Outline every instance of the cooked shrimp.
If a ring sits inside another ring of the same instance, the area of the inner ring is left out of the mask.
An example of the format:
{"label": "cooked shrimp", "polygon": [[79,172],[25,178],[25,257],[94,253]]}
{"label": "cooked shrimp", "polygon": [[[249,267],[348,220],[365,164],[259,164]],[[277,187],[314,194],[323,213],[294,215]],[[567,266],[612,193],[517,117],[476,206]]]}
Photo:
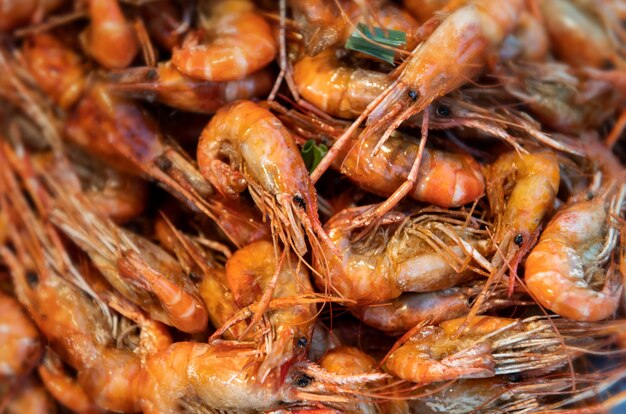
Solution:
{"label": "cooked shrimp", "polygon": [[369,304],[396,298],[403,292],[428,292],[452,287],[471,276],[467,266],[471,260],[471,255],[486,247],[486,240],[481,238],[481,232],[474,229],[463,229],[463,219],[456,220],[457,226],[448,227],[435,216],[419,215],[409,220],[403,213],[388,213],[381,219],[381,223],[401,223],[407,221],[395,231],[393,227],[389,230],[382,226],[366,240],[355,242],[351,241],[353,220],[370,207],[364,206],[342,211],[331,219],[325,227],[341,255],[337,256],[327,249],[325,253],[328,260],[328,270],[316,256],[314,264],[324,279],[316,273],[316,282],[320,287],[328,285],[342,297]]}
{"label": "cooked shrimp", "polygon": [[317,108],[331,115],[343,118],[353,119],[359,116],[367,106],[371,102],[385,90],[390,83],[390,81],[385,73],[342,65],[337,57],[337,51],[333,49],[328,49],[312,57],[305,56],[295,63],[293,77],[301,96]]}
{"label": "cooked shrimp", "polygon": [[597,68],[602,68],[614,66],[625,67],[624,52],[614,41],[603,22],[591,13],[573,2],[564,0],[539,1],[541,11],[553,46],[552,51],[558,58],[575,67],[589,66]]}
{"label": "cooked shrimp", "polygon": [[[318,165],[311,178],[315,183],[323,173],[343,150],[358,126],[369,115],[367,128],[361,135],[368,135],[381,130],[385,130],[376,147],[380,147],[400,124],[415,114],[424,110],[437,98],[461,86],[481,72],[486,64],[489,56],[515,27],[523,4],[522,0],[477,0],[457,10],[446,18],[426,41],[418,46],[404,65],[398,77],[361,115],[344,133]],[[420,158],[417,157],[405,185],[397,189],[393,201],[395,203],[409,192],[413,186]],[[423,122],[422,135],[427,133],[427,122]]]}
{"label": "cooked shrimp", "polygon": [[53,400],[44,387],[40,385],[32,375],[21,381],[17,390],[3,410],[3,414],[55,414],[57,411]]}
{"label": "cooked shrimp", "polygon": [[273,244],[267,241],[258,241],[236,251],[226,264],[226,278],[228,286],[238,304],[243,307],[262,299],[262,293],[268,289],[275,273],[279,273],[273,293],[272,299],[285,298],[293,298],[293,305],[272,310],[267,315],[272,330],[271,345],[267,351],[265,359],[259,368],[259,378],[263,381],[272,369],[279,368],[289,361],[303,354],[311,339],[317,310],[315,304],[299,304],[297,300],[313,293],[306,268],[290,255],[282,262],[276,261],[276,252]]}
{"label": "cooked shrimp", "polygon": [[108,69],[119,69],[127,67],[133,60],[139,49],[139,45],[132,27],[126,19],[121,10],[118,0],[83,0],[88,2],[88,11],[91,22],[88,28],[81,36],[82,43],[88,54],[92,56],[98,63]]}
{"label": "cooked shrimp", "polygon": [[1,13],[0,14],[0,31],[9,31],[17,27],[40,21],[44,18],[46,14],[52,11],[66,2],[63,0],[3,0],[0,4]]}
{"label": "cooked shrimp", "polygon": [[542,21],[526,9],[520,14],[518,25],[514,32],[505,39],[500,54],[501,59],[504,61],[514,58],[525,62],[534,61],[545,61],[550,49],[550,43],[547,31]]}
{"label": "cooked shrimp", "polygon": [[419,323],[427,320],[434,324],[466,315],[469,311],[469,300],[472,293],[472,289],[454,287],[440,291],[421,293],[406,293],[391,301],[367,306],[358,306],[350,309],[351,313],[358,317],[364,323],[377,329],[391,333],[404,333]]}
{"label": "cooked shrimp", "polygon": [[241,79],[221,82],[200,80],[184,75],[169,62],[159,64],[156,68],[134,68],[110,74],[109,78],[111,82],[109,88],[112,92],[121,94],[126,96],[139,98],[151,101],[155,100],[172,107],[186,111],[212,114],[225,104],[241,99],[250,99],[267,95],[272,87],[273,81],[272,74],[267,70],[261,70],[253,73]]}
{"label": "cooked shrimp", "polygon": [[403,5],[421,24],[427,21],[437,13],[437,12],[442,10],[446,5],[453,0],[403,0]]}
{"label": "cooked shrimp", "polygon": [[22,49],[27,68],[39,86],[54,103],[65,109],[69,108],[76,103],[83,91],[85,82],[85,69],[79,55],[52,35],[48,33],[36,33],[27,38]]}
{"label": "cooked shrimp", "polygon": [[[577,323],[559,319],[548,320],[534,317],[522,320],[485,316],[476,316],[469,321],[466,329],[459,333],[459,329],[466,324],[465,317],[444,322],[437,326],[429,326],[423,327],[405,343],[391,352],[385,362],[385,369],[391,374],[412,382],[426,383],[465,378],[484,378],[499,375],[529,371],[549,371],[565,364],[571,359],[581,354],[586,349],[593,350],[602,345],[602,340],[595,342],[595,338],[604,338],[621,329],[618,323],[611,323],[603,326]],[[553,331],[554,326],[558,332]]]}
{"label": "cooked shrimp", "polygon": [[202,132],[197,151],[197,158],[200,171],[215,187],[222,194],[229,197],[235,197],[248,187],[256,204],[263,213],[269,214],[274,233],[278,235],[286,246],[292,246],[301,257],[307,250],[302,230],[302,226],[315,250],[319,245],[317,239],[328,240],[318,218],[316,193],[303,160],[291,135],[278,119],[267,110],[249,101],[241,101],[224,107],[219,110]]}
{"label": "cooked shrimp", "polygon": [[[346,176],[361,187],[380,196],[392,196],[395,190],[405,182],[418,155],[420,144],[407,135],[396,135],[387,140],[378,152],[373,151],[379,138],[371,134],[358,142],[353,138],[353,144],[344,157],[340,156],[341,163],[337,162],[335,166]],[[457,207],[473,202],[483,195],[485,188],[484,179],[479,165],[470,155],[443,151],[432,148],[425,148],[422,153],[422,159],[416,181],[408,195],[415,200],[433,204],[444,208]]]}
{"label": "cooked shrimp", "polygon": [[[496,218],[496,241],[500,242],[504,240],[507,233],[514,236],[516,245],[521,245],[529,240],[531,235],[540,224],[543,219],[553,208],[560,181],[559,165],[555,155],[549,152],[530,154],[519,154],[515,152],[509,152],[499,157],[497,161],[489,166],[486,171],[488,186],[488,197],[491,209]],[[505,203],[505,195],[512,184],[514,187]]]}
{"label": "cooked shrimp", "polygon": [[205,33],[194,32],[187,36],[181,48],[174,48],[171,62],[183,73],[194,78],[212,81],[228,81],[242,79],[267,65],[275,58],[277,51],[277,46],[270,26],[260,14],[254,11],[254,6],[251,1],[237,0],[221,0],[212,4],[208,2],[204,4],[210,5],[209,15],[204,25]]}
{"label": "cooked shrimp", "polygon": [[8,381],[27,374],[32,370],[39,361],[42,354],[43,346],[37,330],[30,318],[26,315],[19,302],[10,296],[4,293],[0,289],[0,380],[4,381]]}
{"label": "cooked shrimp", "polygon": [[[607,273],[602,264],[608,259],[605,251],[605,239],[608,232],[608,211],[602,196],[594,200],[577,202],[566,206],[559,210],[546,226],[537,245],[528,256],[525,267],[525,279],[528,290],[541,305],[569,319],[584,321],[598,321],[608,318],[616,312],[623,289],[617,267],[610,265]],[[617,211],[620,207],[622,200],[618,201]]]}

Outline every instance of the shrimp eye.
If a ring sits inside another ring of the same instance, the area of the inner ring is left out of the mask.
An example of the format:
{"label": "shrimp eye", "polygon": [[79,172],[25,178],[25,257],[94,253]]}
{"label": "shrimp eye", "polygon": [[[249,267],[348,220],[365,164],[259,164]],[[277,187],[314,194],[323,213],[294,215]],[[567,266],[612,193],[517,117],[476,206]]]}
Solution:
{"label": "shrimp eye", "polygon": [[146,74],[146,78],[149,80],[154,80],[158,79],[158,74],[157,70],[153,69],[149,69]]}
{"label": "shrimp eye", "polygon": [[417,99],[417,95],[418,96],[416,91],[412,89],[409,89],[408,94],[409,98],[410,98],[415,101]]}
{"label": "shrimp eye", "polygon": [[302,196],[299,194],[295,194],[293,197],[293,202],[297,205],[302,209],[305,209],[306,205],[306,203]]}
{"label": "shrimp eye", "polygon": [[438,105],[436,109],[436,112],[438,116],[444,117],[448,117],[451,115],[451,111],[452,112],[450,107],[446,105]]}
{"label": "shrimp eye", "polygon": [[38,284],[39,280],[39,278],[36,272],[32,271],[28,271],[25,276],[28,284],[31,288],[33,288]]}
{"label": "shrimp eye", "polygon": [[305,388],[309,386],[313,380],[312,378],[304,374],[303,374],[297,378],[295,382],[296,386],[300,388]]}
{"label": "shrimp eye", "polygon": [[594,197],[594,196],[593,192],[589,191],[585,194],[585,197],[588,202],[589,201],[593,199]]}
{"label": "shrimp eye", "polygon": [[522,234],[517,234],[514,239],[514,243],[520,247],[523,242],[523,238]]}
{"label": "shrimp eye", "polygon": [[308,342],[307,338],[303,337],[300,337],[297,341],[296,345],[297,345],[298,348],[304,348],[307,346]]}
{"label": "shrimp eye", "polygon": [[172,161],[164,156],[159,156],[154,161],[157,167],[163,171],[168,171],[173,165]]}
{"label": "shrimp eye", "polygon": [[520,382],[522,378],[520,374],[518,373],[513,373],[505,376],[505,380],[509,382]]}

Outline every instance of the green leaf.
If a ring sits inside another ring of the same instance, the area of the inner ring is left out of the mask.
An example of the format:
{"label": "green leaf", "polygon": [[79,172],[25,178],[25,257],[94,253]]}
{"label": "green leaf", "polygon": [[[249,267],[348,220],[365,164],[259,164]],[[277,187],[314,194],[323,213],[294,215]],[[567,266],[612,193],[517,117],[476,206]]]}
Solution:
{"label": "green leaf", "polygon": [[301,149],[301,153],[306,166],[311,173],[317,166],[328,151],[328,147],[323,144],[316,144],[314,140],[308,140]]}
{"label": "green leaf", "polygon": [[[383,45],[393,47],[398,47],[406,44],[406,35],[403,31],[389,30],[385,30],[375,26],[372,33],[367,25],[359,23],[356,30],[352,33],[345,45],[346,49],[353,50],[370,55],[393,64],[395,52],[380,46]],[[367,37],[365,39],[361,33]],[[373,41],[379,44],[372,43]]]}

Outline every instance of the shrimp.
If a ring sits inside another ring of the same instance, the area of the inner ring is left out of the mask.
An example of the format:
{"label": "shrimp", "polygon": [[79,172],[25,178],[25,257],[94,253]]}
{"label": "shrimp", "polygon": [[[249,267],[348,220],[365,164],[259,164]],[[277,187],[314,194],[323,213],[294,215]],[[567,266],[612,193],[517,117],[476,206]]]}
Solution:
{"label": "shrimp", "polygon": [[[315,274],[317,284],[321,287],[328,283],[341,297],[354,300],[361,304],[369,304],[396,298],[404,292],[429,292],[453,287],[470,276],[467,264],[478,251],[486,249],[486,240],[481,239],[481,232],[474,229],[464,229],[462,219],[450,221],[458,225],[449,227],[438,222],[438,217],[425,214],[408,220],[406,215],[395,212],[387,213],[382,219],[383,226],[365,240],[354,243],[351,239],[351,226],[354,219],[369,207],[365,206],[342,211],[332,218],[325,227],[341,254],[336,256],[329,251],[324,252],[329,258],[327,272],[318,257],[313,258],[316,268],[325,278]],[[401,223],[406,220],[405,224],[389,231],[383,223]]]}
{"label": "shrimp", "polygon": [[172,0],[158,0],[146,3],[141,7],[140,11],[149,32],[157,44],[168,50],[171,50],[180,44],[183,29],[187,26],[187,22],[183,21],[183,17],[179,9]]}
{"label": "shrimp", "polygon": [[[477,0],[468,5],[460,8],[448,16],[425,42],[419,45],[405,63],[397,79],[376,99],[366,109],[343,134],[316,168],[311,177],[315,183],[343,150],[353,134],[363,120],[368,116],[368,126],[360,136],[367,136],[382,129],[384,132],[375,148],[375,153],[400,124],[415,114],[424,110],[437,98],[456,89],[475,77],[483,70],[489,56],[515,27],[523,4],[523,0]],[[392,206],[409,193],[415,182],[421,158],[417,156],[406,182],[397,189],[387,207]],[[428,117],[424,118],[421,135],[427,136]],[[379,218],[383,211],[379,211]]]}
{"label": "shrimp", "polygon": [[403,5],[406,9],[409,12],[421,23],[426,22],[438,12],[445,8],[447,4],[452,2],[452,0],[403,0]]}
{"label": "shrimp", "polygon": [[157,101],[169,106],[186,111],[212,114],[225,104],[241,99],[250,99],[267,95],[271,88],[273,81],[271,73],[267,70],[261,70],[253,73],[241,79],[220,82],[200,80],[184,75],[170,62],[160,63],[156,68],[133,68],[123,71],[111,73],[109,77],[109,91],[125,96],[139,98],[150,101]]}
{"label": "shrimp", "polygon": [[230,81],[244,78],[248,75],[266,66],[276,57],[277,45],[270,26],[260,14],[254,11],[254,6],[251,1],[233,0],[220,0],[210,5],[209,16],[204,25],[205,33],[194,32],[188,35],[180,48],[174,48],[171,61],[181,72],[188,76],[209,81]]}
{"label": "shrimp", "polygon": [[27,68],[39,86],[52,101],[64,109],[72,107],[79,99],[85,87],[85,69],[80,56],[52,35],[48,33],[37,33],[26,38],[22,51]]}
{"label": "shrimp", "polygon": [[42,355],[43,345],[36,328],[30,318],[26,315],[19,302],[10,296],[0,291],[0,380],[6,381],[26,375],[35,367]]}
{"label": "shrimp", "polygon": [[[560,181],[559,165],[555,155],[549,152],[530,154],[518,154],[514,152],[508,152],[499,157],[497,161],[487,168],[488,196],[491,209],[496,218],[496,234],[495,238],[498,243],[503,241],[507,235],[514,235],[514,242],[519,246],[528,241],[543,219],[551,210],[554,204]],[[514,186],[505,205],[504,197],[511,185]]]}
{"label": "shrimp", "polygon": [[[528,256],[525,267],[525,282],[530,293],[542,306],[570,319],[584,321],[599,321],[610,317],[617,310],[623,289],[621,285],[619,273],[614,265],[609,265],[608,274],[601,264],[608,260],[604,238],[608,236],[608,243],[611,244],[610,233],[607,229],[608,213],[602,196],[593,200],[575,202],[560,209],[546,226],[538,243]],[[625,188],[621,188],[618,202],[612,201],[613,209],[619,211],[624,197]]]}
{"label": "shrimp", "polygon": [[544,21],[553,46],[552,51],[559,59],[575,67],[590,66],[596,68],[603,68],[617,66],[622,68],[626,65],[624,51],[615,42],[604,23],[591,13],[573,2],[562,0],[551,0],[539,2]]}
{"label": "shrimp", "polygon": [[352,34],[358,23],[364,22],[369,24],[373,23],[385,29],[401,31],[406,34],[406,43],[401,49],[411,49],[416,46],[417,40],[415,33],[419,24],[404,10],[387,1],[376,1],[367,5],[372,7],[365,9],[364,5],[352,0],[331,1],[317,0],[315,1],[289,1],[290,5],[300,33],[302,33],[305,52],[308,56],[315,56],[320,53],[344,44]]}
{"label": "shrimp", "polygon": [[1,13],[0,14],[0,31],[7,32],[17,27],[40,21],[43,19],[46,14],[58,8],[66,2],[63,0],[3,0],[0,4]]}
{"label": "shrimp", "polygon": [[459,329],[466,324],[466,317],[443,322],[438,326],[423,326],[405,343],[398,347],[394,347],[384,362],[385,371],[404,380],[421,383],[427,383],[466,378],[488,378],[497,375],[525,372],[544,372],[556,369],[587,350],[591,351],[603,345],[603,339],[620,329],[619,324],[613,322],[602,325],[583,324],[560,319],[547,320],[543,318],[533,317],[521,320],[487,316],[476,316],[469,321],[466,329],[459,333]]}
{"label": "shrimp", "polygon": [[303,226],[314,249],[318,248],[318,237],[328,244],[331,244],[319,221],[317,210],[317,196],[308,172],[291,135],[278,119],[267,110],[249,101],[240,101],[221,108],[212,119],[202,132],[197,150],[197,160],[201,172],[215,187],[222,195],[234,198],[248,187],[256,204],[264,214],[269,214],[274,233],[278,235],[286,246],[292,246],[299,256],[303,256],[307,249],[302,230]]}
{"label": "shrimp", "polygon": [[368,306],[354,307],[350,308],[350,312],[366,324],[375,328],[392,334],[407,331],[421,322],[427,320],[434,324],[447,320],[457,318],[467,314],[470,310],[469,301],[472,293],[471,289],[454,287],[440,291],[421,293],[406,293],[391,301]]}
{"label": "shrimp", "polygon": [[386,74],[380,72],[342,65],[337,57],[337,52],[333,49],[328,49],[312,57],[305,56],[295,63],[293,77],[301,97],[319,109],[333,116],[350,119],[356,118],[367,106],[373,100],[385,90],[390,83]]}
{"label": "shrimp", "polygon": [[21,381],[18,389],[3,410],[3,414],[21,414],[25,413],[34,414],[56,414],[56,408],[53,400],[47,392],[45,388],[40,385],[32,375]]}
{"label": "shrimp", "polygon": [[133,60],[139,49],[139,44],[131,26],[122,13],[118,0],[83,0],[88,2],[88,12],[92,23],[81,36],[81,41],[88,54],[94,58],[98,63],[108,69],[119,69],[127,67]]}
{"label": "shrimp", "polygon": [[272,299],[285,298],[294,300],[294,305],[270,311],[267,316],[274,336],[271,341],[271,348],[267,350],[265,359],[259,368],[258,376],[263,382],[271,369],[278,368],[302,354],[311,339],[317,311],[315,304],[298,304],[298,299],[313,293],[307,270],[293,257],[289,255],[283,264],[275,259],[276,252],[272,243],[267,241],[258,241],[236,251],[226,263],[226,281],[237,303],[242,307],[247,306],[262,299],[262,293],[268,289],[275,273],[279,273],[273,293]]}

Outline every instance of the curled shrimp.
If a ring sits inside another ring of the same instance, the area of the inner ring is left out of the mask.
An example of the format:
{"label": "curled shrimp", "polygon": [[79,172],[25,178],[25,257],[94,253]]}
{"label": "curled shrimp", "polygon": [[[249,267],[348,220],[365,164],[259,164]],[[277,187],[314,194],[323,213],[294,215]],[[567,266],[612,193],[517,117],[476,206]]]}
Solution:
{"label": "curled shrimp", "polygon": [[[492,210],[496,216],[497,223],[496,239],[499,243],[504,239],[507,232],[514,235],[515,243],[519,245],[528,241],[543,219],[553,208],[560,181],[559,165],[555,155],[549,152],[530,154],[519,154],[515,152],[508,152],[499,157],[497,161],[489,166],[487,170],[488,182],[488,197]],[[514,186],[505,204],[504,198],[512,179]]]}
{"label": "curled shrimp", "polygon": [[2,11],[0,14],[0,31],[7,32],[17,27],[29,24],[29,23],[39,21],[48,13],[56,9],[66,2],[63,0],[3,0],[1,5]]}
{"label": "curled shrimp", "polygon": [[527,372],[545,372],[556,369],[587,350],[594,350],[603,345],[601,338],[605,338],[620,329],[619,323],[609,323],[602,325],[585,324],[559,319],[549,321],[544,318],[531,317],[523,320],[486,316],[476,316],[469,321],[465,330],[458,332],[466,324],[465,317],[444,322],[437,326],[421,326],[408,341],[392,350],[385,360],[385,369],[394,376],[413,382],[426,383],[465,378],[486,378],[505,374]]}
{"label": "curled shrimp", "polygon": [[0,291],[0,379],[4,381],[8,381],[27,374],[33,369],[38,362],[42,354],[43,346],[36,328],[32,321],[25,313],[20,303],[10,296]]}
{"label": "curled shrimp", "polygon": [[[437,223],[437,217],[426,215],[410,219],[404,214],[395,212],[387,213],[381,220],[381,224],[396,224],[396,231],[386,229],[384,225],[366,239],[355,243],[351,240],[353,220],[369,207],[365,206],[345,210],[337,214],[325,226],[331,239],[340,251],[340,255],[334,255],[329,250],[325,255],[332,258],[328,261],[328,270],[325,274],[331,287],[342,297],[368,304],[396,298],[403,292],[428,292],[452,287],[471,276],[467,266],[478,249],[484,249],[485,240],[481,240],[481,234],[470,229],[464,229],[461,220],[456,228]],[[316,257],[315,266],[321,273],[324,269],[323,264]],[[316,275],[316,282],[322,287],[326,281]],[[397,224],[406,221],[404,225],[397,228]]]}
{"label": "curled shrimp", "polygon": [[250,99],[266,95],[270,91],[273,81],[271,74],[268,70],[260,70],[240,79],[220,82],[200,80],[184,75],[169,62],[159,64],[156,68],[133,68],[115,73],[109,75],[111,91],[126,96],[139,98],[151,101],[155,100],[172,107],[186,111],[212,114],[225,104],[241,99]]}
{"label": "curled shrimp", "polygon": [[249,101],[240,101],[221,108],[212,119],[202,132],[197,150],[197,160],[201,172],[215,187],[219,192],[228,197],[236,197],[248,187],[256,204],[262,212],[270,215],[273,230],[281,239],[286,246],[292,246],[301,257],[307,250],[306,244],[302,230],[303,226],[315,250],[319,246],[318,238],[327,240],[326,234],[322,228],[317,214],[317,196],[308,172],[291,135],[278,119],[267,110]]}
{"label": "curled shrimp", "polygon": [[272,369],[279,368],[292,359],[302,355],[311,338],[317,311],[315,304],[298,303],[299,299],[312,295],[313,291],[307,270],[291,255],[282,261],[276,260],[276,252],[272,243],[265,241],[258,241],[238,250],[226,263],[226,277],[228,286],[239,306],[244,307],[262,299],[262,293],[268,289],[275,273],[279,273],[275,283],[272,299],[293,300],[293,304],[273,310],[267,313],[272,332],[269,349],[265,351],[266,356],[259,369],[259,378],[263,381]]}
{"label": "curled shrimp", "polygon": [[88,28],[81,36],[82,45],[92,57],[101,65],[108,69],[119,69],[127,67],[133,60],[139,49],[139,45],[132,28],[122,12],[118,0],[86,0],[88,4],[88,12],[91,22]]}
{"label": "curled shrimp", "polygon": [[71,107],[77,102],[85,87],[85,71],[80,56],[52,35],[48,33],[38,33],[30,36],[26,39],[23,48],[23,56],[29,71],[37,83],[50,99],[62,108],[66,109]]}
{"label": "curled shrimp", "polygon": [[[546,226],[538,243],[528,256],[525,267],[525,282],[530,293],[543,306],[569,319],[584,321],[597,321],[605,319],[614,314],[618,307],[623,290],[617,268],[611,264],[607,272],[601,264],[607,261],[608,255],[605,243],[614,244],[614,232],[607,229],[609,219],[603,196],[594,200],[575,202],[560,209]],[[613,210],[619,211],[624,197],[624,188],[620,189],[619,201],[613,200]]]}
{"label": "curled shrimp", "polygon": [[[277,51],[277,46],[270,26],[260,14],[254,11],[254,5],[250,1],[232,0],[221,0],[210,5],[209,16],[204,25],[206,33],[194,32],[187,37],[180,48],[174,48],[171,62],[183,73],[194,78],[212,81],[229,81],[243,78],[267,65],[275,58]],[[202,43],[202,37],[209,38]]]}

